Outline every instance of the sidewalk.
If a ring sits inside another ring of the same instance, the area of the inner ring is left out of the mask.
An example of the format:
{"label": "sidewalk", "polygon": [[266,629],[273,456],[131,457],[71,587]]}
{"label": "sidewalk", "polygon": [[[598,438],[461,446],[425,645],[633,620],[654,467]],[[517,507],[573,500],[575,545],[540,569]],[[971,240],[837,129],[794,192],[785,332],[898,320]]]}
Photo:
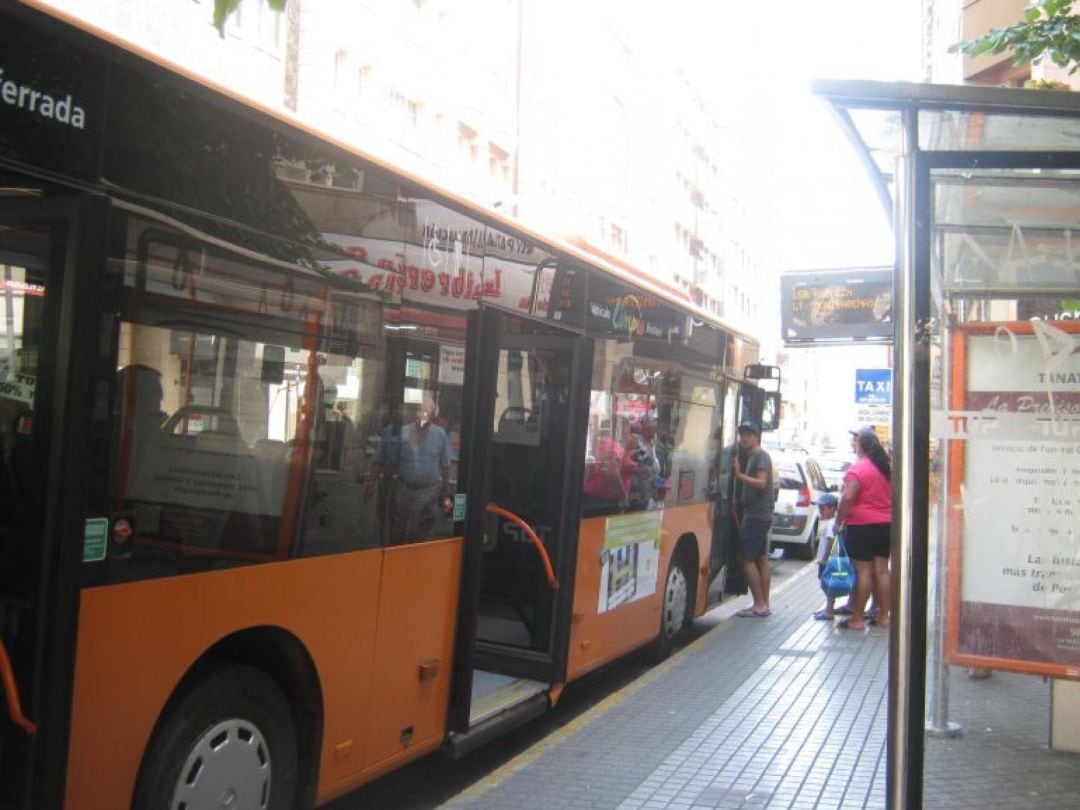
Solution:
{"label": "sidewalk", "polygon": [[970,680],[962,668],[950,671],[950,719],[962,725],[962,737],[951,739],[926,739],[924,787],[925,807],[959,810],[1021,810],[1075,807],[1080,803],[1080,754],[1049,750],[1050,682],[1041,678],[998,672],[986,680]]}
{"label": "sidewalk", "polygon": [[[877,628],[858,633],[810,618],[823,599],[810,565],[774,593],[772,617],[736,619],[732,614],[745,603],[725,605],[700,620],[718,625],[678,654],[453,799],[445,806],[475,808],[832,808],[885,808],[887,633]],[[1049,686],[1040,679],[998,673],[988,680],[972,681],[954,669],[951,680],[952,719],[961,722],[965,735],[953,740],[926,740],[925,808],[991,808],[1073,806],[1080,791],[1080,757],[1048,751]]]}

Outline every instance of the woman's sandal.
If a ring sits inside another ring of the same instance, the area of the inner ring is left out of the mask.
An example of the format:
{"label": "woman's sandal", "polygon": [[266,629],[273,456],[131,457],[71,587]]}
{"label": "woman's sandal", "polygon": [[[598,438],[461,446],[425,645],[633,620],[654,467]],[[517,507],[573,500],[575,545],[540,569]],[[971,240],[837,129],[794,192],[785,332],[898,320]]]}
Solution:
{"label": "woman's sandal", "polygon": [[825,609],[822,609],[817,611],[812,615],[815,620],[829,621],[833,620],[835,614],[827,612]]}
{"label": "woman's sandal", "polygon": [[848,629],[858,631],[866,630],[866,624],[857,625],[850,619],[844,619],[837,623],[837,627],[841,629]]}
{"label": "woman's sandal", "polygon": [[756,618],[767,617],[771,615],[771,610],[759,610],[751,607],[740,610],[735,613],[735,617],[752,617]]}

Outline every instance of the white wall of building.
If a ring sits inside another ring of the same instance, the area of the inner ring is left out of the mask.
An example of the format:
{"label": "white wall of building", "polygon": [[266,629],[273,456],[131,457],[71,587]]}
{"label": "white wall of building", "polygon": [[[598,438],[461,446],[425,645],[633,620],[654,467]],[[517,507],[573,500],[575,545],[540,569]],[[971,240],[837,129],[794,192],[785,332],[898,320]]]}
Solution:
{"label": "white wall of building", "polygon": [[212,24],[213,4],[210,0],[45,0],[52,6],[109,34],[142,47],[208,82],[227,88],[267,106],[281,108],[283,104],[286,25],[284,15],[271,11],[263,0],[244,0],[237,12],[227,22],[223,37]]}
{"label": "white wall of building", "polygon": [[[555,235],[575,235],[693,293],[700,304],[741,329],[769,340],[779,334],[776,265],[760,227],[739,201],[727,167],[739,158],[738,146],[725,141],[721,119],[703,103],[704,91],[680,70],[680,54],[661,47],[654,30],[655,12],[610,0],[468,0],[294,0],[298,30],[296,113],[306,122],[489,205],[496,205]],[[214,82],[275,108],[285,106],[287,15],[272,12],[263,0],[243,0],[221,37],[212,25],[212,0],[54,0],[56,6]]]}

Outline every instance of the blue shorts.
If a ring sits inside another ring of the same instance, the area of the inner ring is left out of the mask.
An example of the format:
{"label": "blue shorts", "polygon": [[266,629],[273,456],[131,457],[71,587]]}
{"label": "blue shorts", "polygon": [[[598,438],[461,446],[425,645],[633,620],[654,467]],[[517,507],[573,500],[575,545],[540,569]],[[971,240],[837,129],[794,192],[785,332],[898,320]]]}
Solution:
{"label": "blue shorts", "polygon": [[743,519],[739,532],[738,557],[745,561],[751,561],[768,554],[768,536],[772,521],[771,518],[748,517]]}

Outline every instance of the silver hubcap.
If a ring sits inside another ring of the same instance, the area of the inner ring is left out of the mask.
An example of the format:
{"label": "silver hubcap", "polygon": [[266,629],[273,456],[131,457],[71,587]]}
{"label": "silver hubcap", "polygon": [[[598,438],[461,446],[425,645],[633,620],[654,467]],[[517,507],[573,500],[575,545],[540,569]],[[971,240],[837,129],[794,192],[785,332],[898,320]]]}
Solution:
{"label": "silver hubcap", "polygon": [[208,730],[194,745],[185,762],[173,791],[169,806],[171,810],[260,810],[268,807],[271,781],[271,763],[269,750],[264,737],[257,727],[248,721],[234,718],[220,722]]}
{"label": "silver hubcap", "polygon": [[674,565],[669,570],[666,584],[664,598],[663,632],[666,637],[670,638],[675,636],[682,628],[686,614],[688,591],[686,578],[681,568]]}

